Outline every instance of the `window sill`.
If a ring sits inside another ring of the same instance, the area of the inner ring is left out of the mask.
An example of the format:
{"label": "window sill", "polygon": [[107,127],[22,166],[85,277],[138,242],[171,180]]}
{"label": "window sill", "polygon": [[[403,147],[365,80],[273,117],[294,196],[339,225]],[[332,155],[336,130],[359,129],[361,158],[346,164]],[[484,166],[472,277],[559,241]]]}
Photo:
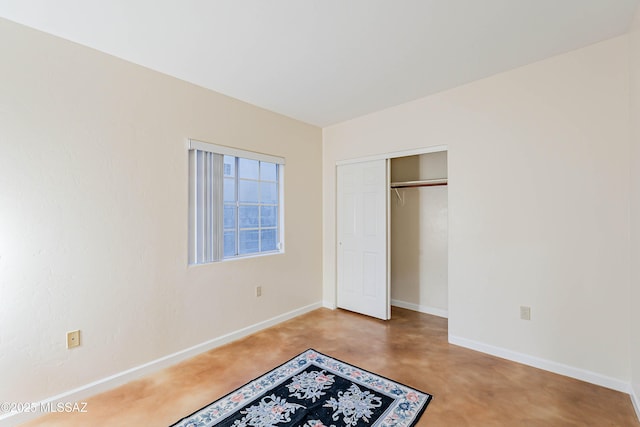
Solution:
{"label": "window sill", "polygon": [[242,255],[230,258],[226,258],[218,261],[214,261],[205,263],[192,264],[188,264],[188,267],[198,267],[217,264],[250,259],[259,258],[277,255],[281,255],[286,252],[282,250],[277,251],[252,254]]}

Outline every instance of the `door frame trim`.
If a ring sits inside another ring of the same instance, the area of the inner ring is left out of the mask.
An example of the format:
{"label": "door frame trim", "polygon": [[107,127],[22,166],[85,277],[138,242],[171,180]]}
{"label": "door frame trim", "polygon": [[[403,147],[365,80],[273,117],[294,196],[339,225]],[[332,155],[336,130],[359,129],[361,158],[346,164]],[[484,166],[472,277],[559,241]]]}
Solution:
{"label": "door frame trim", "polygon": [[416,149],[392,152],[384,153],[363,157],[336,161],[336,166],[375,160],[391,159],[399,157],[403,157],[437,152],[448,151],[448,145],[437,145],[433,146]]}

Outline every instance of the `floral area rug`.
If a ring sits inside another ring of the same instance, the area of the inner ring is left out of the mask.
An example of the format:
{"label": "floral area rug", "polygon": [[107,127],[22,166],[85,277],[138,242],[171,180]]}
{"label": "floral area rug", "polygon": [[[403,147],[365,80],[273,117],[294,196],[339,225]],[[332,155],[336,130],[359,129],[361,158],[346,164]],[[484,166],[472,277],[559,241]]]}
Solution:
{"label": "floral area rug", "polygon": [[241,427],[293,426],[300,427],[384,426],[405,427],[415,425],[431,400],[432,396],[309,349],[291,360],[176,423],[171,427],[195,427],[218,426]]}

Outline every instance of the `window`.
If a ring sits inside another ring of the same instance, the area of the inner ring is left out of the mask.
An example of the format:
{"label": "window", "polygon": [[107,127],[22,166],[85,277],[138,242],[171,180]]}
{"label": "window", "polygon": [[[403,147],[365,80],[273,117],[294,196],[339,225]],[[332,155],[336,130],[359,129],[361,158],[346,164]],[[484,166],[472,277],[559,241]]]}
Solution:
{"label": "window", "polygon": [[284,159],[278,157],[244,151],[190,140],[190,219],[189,264],[201,264],[239,257],[268,253],[278,253],[283,251],[282,234],[282,190]]}

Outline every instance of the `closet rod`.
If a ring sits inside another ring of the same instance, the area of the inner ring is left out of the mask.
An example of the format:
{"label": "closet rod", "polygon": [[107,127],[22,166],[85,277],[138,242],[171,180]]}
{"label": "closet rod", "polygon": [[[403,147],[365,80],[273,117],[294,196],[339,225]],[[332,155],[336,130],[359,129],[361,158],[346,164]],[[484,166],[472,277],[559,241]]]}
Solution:
{"label": "closet rod", "polygon": [[414,187],[437,186],[441,186],[448,185],[448,179],[444,178],[445,179],[437,179],[423,180],[413,181],[393,182],[390,184],[391,188],[410,188]]}

